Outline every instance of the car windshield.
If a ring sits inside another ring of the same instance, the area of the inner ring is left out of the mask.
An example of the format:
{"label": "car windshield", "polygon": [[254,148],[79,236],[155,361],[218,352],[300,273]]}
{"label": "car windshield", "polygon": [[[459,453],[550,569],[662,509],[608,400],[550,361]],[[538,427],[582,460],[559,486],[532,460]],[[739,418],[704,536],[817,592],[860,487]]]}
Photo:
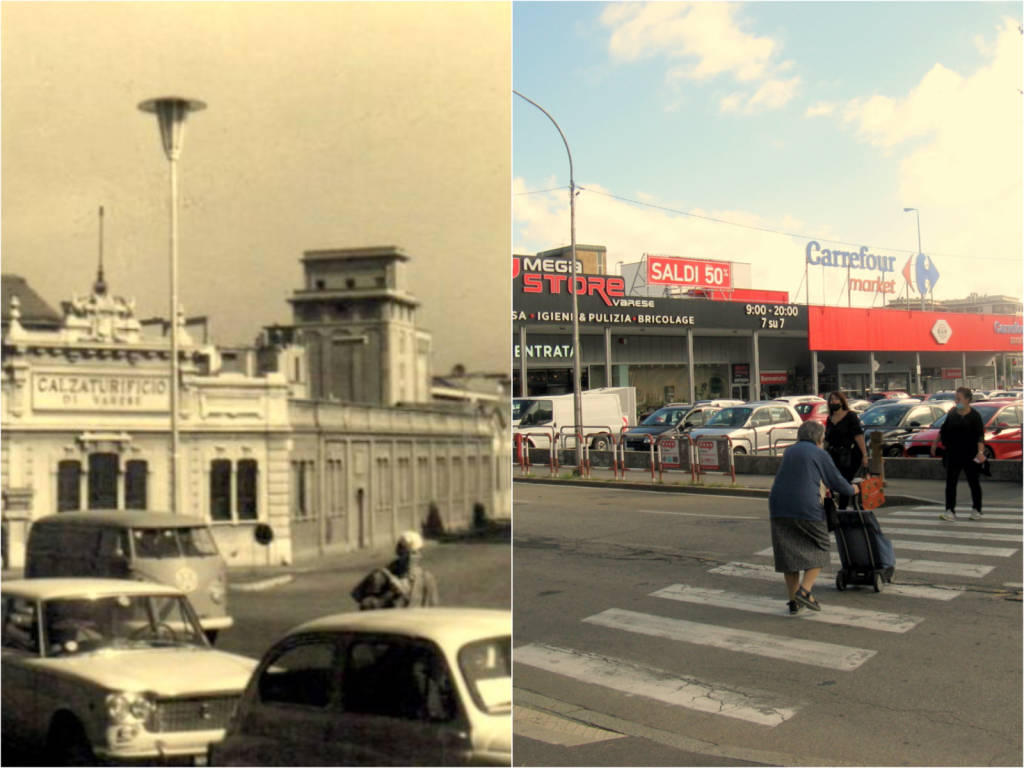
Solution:
{"label": "car windshield", "polygon": [[521,418],[521,413],[528,401],[520,399],[514,399],[512,406],[512,416],[514,422]]}
{"label": "car windshield", "polygon": [[44,606],[44,640],[47,656],[65,656],[116,648],[207,646],[205,638],[186,599],[176,595],[118,595],[98,598],[61,598],[47,601]]}
{"label": "car windshield", "polygon": [[458,663],[471,692],[472,697],[478,708],[489,714],[508,713],[511,708],[512,683],[511,676],[511,636],[503,636],[472,642],[462,647],[458,654]]}
{"label": "car windshield", "polygon": [[988,425],[998,411],[1000,411],[1003,406],[999,405],[972,405],[972,409],[977,411],[984,425]]}
{"label": "car windshield", "polygon": [[541,400],[523,400],[519,415],[520,421],[520,426],[540,425],[549,424],[553,418],[553,400],[543,399]]}
{"label": "car windshield", "polygon": [[752,411],[752,408],[746,407],[730,407],[723,409],[712,416],[706,423],[706,427],[740,427],[745,424]]}
{"label": "car windshield", "polygon": [[211,533],[207,528],[200,526],[195,527],[143,528],[133,529],[132,536],[136,557],[146,559],[217,556],[218,551]]}
{"label": "car windshield", "polygon": [[802,416],[812,413],[820,404],[816,402],[806,402],[794,405],[794,409]]}
{"label": "car windshield", "polygon": [[685,409],[679,408],[662,408],[651,414],[641,422],[641,426],[664,426],[669,427],[674,426],[680,422],[685,413]]}
{"label": "car windshield", "polygon": [[863,426],[868,427],[894,427],[898,425],[903,417],[909,410],[911,406],[897,406],[893,407],[874,407],[860,416]]}

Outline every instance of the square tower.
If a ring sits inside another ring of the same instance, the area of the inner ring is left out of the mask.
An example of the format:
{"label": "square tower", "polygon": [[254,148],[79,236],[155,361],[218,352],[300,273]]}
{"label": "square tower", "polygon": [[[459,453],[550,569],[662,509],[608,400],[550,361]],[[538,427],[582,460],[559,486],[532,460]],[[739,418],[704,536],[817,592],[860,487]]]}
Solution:
{"label": "square tower", "polygon": [[309,390],[311,398],[378,405],[394,405],[400,402],[422,402],[429,399],[430,334],[416,328],[416,312],[419,302],[406,288],[406,264],[410,257],[394,245],[362,248],[313,250],[303,254],[304,288],[295,291],[289,300],[293,309],[293,323],[306,350],[309,374]]}

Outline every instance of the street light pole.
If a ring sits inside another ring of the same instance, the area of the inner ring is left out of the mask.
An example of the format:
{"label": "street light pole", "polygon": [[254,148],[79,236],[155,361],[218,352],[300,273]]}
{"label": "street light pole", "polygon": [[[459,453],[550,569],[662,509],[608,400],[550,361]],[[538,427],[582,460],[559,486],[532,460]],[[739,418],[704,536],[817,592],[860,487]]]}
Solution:
{"label": "street light pole", "polygon": [[539,110],[552,122],[563,141],[568,155],[570,178],[570,224],[571,246],[571,285],[570,290],[572,306],[573,372],[575,462],[577,467],[582,467],[582,429],[583,425],[582,414],[580,358],[581,352],[580,343],[577,292],[577,273],[575,215],[575,188],[572,155],[564,133],[550,113],[538,104],[514,89],[513,93]]}
{"label": "street light pole", "polygon": [[[922,254],[921,238],[920,221],[919,210],[915,208],[910,208],[906,207],[902,210],[905,212],[914,212],[916,216],[918,247],[918,254]],[[921,298],[921,309],[925,310],[925,303],[924,294],[922,291]],[[908,300],[908,306],[909,304],[909,298]]]}
{"label": "street light pole", "polygon": [[175,97],[162,97],[142,102],[138,106],[139,110],[157,115],[163,148],[169,163],[170,197],[170,309],[169,314],[171,357],[170,374],[171,449],[169,477],[169,510],[173,515],[178,513],[178,492],[180,456],[179,447],[178,403],[179,397],[179,358],[178,335],[179,318],[178,295],[178,244],[177,161],[180,155],[184,136],[184,124],[188,113],[204,109],[206,105],[200,101]]}

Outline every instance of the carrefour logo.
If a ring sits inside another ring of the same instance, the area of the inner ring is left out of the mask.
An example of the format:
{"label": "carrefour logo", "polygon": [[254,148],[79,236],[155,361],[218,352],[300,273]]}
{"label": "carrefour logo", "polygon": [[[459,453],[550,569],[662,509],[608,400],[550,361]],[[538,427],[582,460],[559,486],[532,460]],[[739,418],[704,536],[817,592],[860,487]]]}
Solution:
{"label": "carrefour logo", "polygon": [[945,319],[940,319],[936,321],[931,330],[933,337],[938,344],[943,345],[947,343],[953,334],[953,330],[949,324]]}
{"label": "carrefour logo", "polygon": [[1021,323],[1005,324],[995,321],[993,331],[998,334],[1015,335],[1024,333],[1024,327]]}

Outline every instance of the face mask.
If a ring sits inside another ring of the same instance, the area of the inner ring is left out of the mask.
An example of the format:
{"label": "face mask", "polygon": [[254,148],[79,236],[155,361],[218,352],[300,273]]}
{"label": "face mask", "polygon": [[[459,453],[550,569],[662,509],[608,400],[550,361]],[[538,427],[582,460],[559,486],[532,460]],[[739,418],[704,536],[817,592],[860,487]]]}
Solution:
{"label": "face mask", "polygon": [[966,403],[964,403],[958,402],[956,405],[956,409],[961,412],[966,411],[967,407],[968,407]]}
{"label": "face mask", "polygon": [[829,403],[828,407],[830,412],[835,413],[841,408],[841,404],[837,403]]}

